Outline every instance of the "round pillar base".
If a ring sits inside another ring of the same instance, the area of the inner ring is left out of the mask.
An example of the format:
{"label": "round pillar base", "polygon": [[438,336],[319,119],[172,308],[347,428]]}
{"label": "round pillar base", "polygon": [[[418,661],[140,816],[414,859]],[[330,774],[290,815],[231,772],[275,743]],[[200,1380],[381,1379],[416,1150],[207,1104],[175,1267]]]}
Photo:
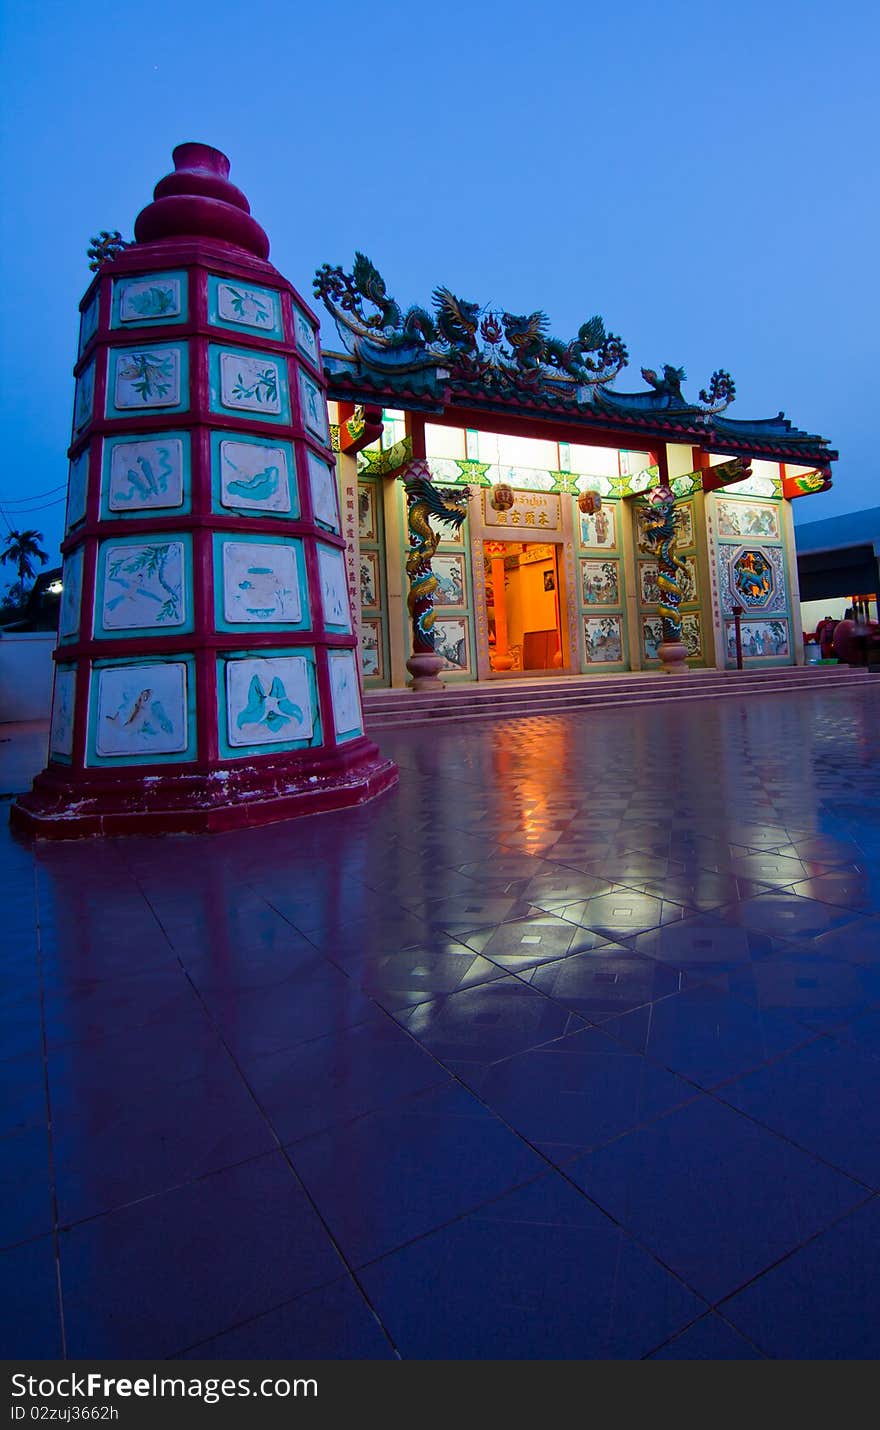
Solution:
{"label": "round pillar base", "polygon": [[317,760],[307,768],[282,761],[226,768],[200,773],[172,769],[145,777],[130,770],[115,777],[112,771],[94,770],[75,780],[57,765],[37,776],[31,792],[17,798],[10,810],[10,824],[15,831],[38,838],[60,840],[102,835],[187,833],[197,834],[253,827],[365,803],[397,783],[398,766],[383,757],[373,743],[363,738],[344,760],[336,750],[333,762]]}
{"label": "round pillar base", "polygon": [[444,665],[443,658],[432,652],[414,652],[406,662],[406,666],[413,678],[410,684],[412,690],[416,692],[427,691],[440,691],[445,689],[444,683],[436,677]]}
{"label": "round pillar base", "polygon": [[669,674],[687,673],[689,668],[687,662],[687,648],[681,641],[663,641],[658,648],[658,654],[662,664],[663,672]]}

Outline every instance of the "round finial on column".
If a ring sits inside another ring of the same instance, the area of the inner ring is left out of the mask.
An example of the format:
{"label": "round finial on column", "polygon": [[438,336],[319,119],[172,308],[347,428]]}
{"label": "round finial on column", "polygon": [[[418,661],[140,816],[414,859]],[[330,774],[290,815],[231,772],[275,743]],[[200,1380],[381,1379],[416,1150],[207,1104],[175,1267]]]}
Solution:
{"label": "round finial on column", "polygon": [[247,197],[228,180],[229,160],[222,152],[208,145],[196,142],[185,142],[173,150],[174,171],[159,181],[154,190],[154,200],[142,210],[135,222],[135,240],[140,243],[191,236],[215,239],[243,249],[261,259],[268,259],[269,241],[265,232],[251,215]]}

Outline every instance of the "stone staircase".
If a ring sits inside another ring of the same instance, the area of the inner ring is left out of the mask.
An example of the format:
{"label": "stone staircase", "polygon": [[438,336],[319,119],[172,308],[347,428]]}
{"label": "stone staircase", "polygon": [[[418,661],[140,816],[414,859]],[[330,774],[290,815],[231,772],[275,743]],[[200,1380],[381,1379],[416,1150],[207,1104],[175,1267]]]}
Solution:
{"label": "stone staircase", "polygon": [[673,676],[650,672],[586,676],[550,676],[447,685],[442,692],[416,694],[407,689],[366,691],[364,701],[367,732],[439,721],[463,721],[563,714],[589,709],[748,696],[863,689],[872,676],[865,668],[825,665],[737,671],[699,670]]}

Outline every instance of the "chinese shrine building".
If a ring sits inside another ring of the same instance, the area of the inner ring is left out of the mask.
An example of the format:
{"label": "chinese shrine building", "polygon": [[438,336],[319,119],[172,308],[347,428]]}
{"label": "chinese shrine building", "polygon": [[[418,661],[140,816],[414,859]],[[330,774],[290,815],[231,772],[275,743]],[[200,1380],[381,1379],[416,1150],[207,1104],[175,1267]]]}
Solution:
{"label": "chinese shrine building", "polygon": [[349,579],[359,620],[361,667],[366,689],[407,683],[411,645],[406,566],[409,543],[405,482],[410,463],[425,460],[432,482],[450,495],[468,486],[467,522],[442,533],[434,555],[434,644],[444,682],[661,669],[663,564],[651,520],[651,495],[664,488],[674,502],[676,607],[688,667],[722,669],[736,665],[734,607],[741,611],[743,662],[754,670],[804,661],[791,502],[831,486],[830,464],[837,456],[824,438],[798,429],[782,415],[752,422],[727,416],[735,384],[720,370],[694,403],[683,394],[683,369],[642,370],[646,390],[625,393],[611,386],[627,361],[626,347],[595,317],[567,345],[547,336],[547,318],[487,312],[438,288],[430,312],[416,308],[403,315],[370,262],[358,254],[352,275],[325,265],[315,278],[316,293],[336,321],[341,350],[331,348],[332,324],[323,323],[323,361],[343,507]]}

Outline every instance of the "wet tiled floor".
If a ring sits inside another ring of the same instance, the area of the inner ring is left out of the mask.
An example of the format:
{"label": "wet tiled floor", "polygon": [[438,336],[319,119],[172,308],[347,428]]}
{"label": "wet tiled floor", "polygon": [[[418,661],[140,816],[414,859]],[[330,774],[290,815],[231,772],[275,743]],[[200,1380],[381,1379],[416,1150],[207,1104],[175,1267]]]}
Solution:
{"label": "wet tiled floor", "polygon": [[387,732],[381,746],[401,764],[400,788],[362,809],[233,835],[30,847],[2,832],[3,958],[3,1352],[32,1357],[611,1357],[634,1358],[878,1357],[880,1346],[880,680],[855,692],[776,696]]}

